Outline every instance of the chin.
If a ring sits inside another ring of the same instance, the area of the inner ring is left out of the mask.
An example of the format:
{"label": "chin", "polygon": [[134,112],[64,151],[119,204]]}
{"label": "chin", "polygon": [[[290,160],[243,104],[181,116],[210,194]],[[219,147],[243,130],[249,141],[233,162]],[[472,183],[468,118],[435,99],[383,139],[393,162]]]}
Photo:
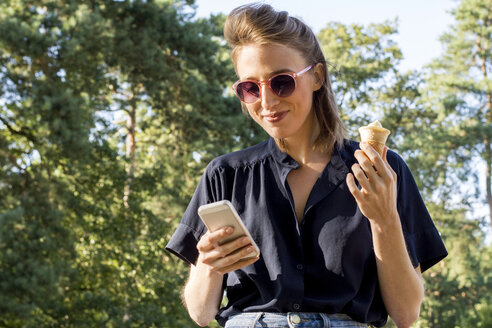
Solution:
{"label": "chin", "polygon": [[284,132],[286,131],[281,131],[269,129],[265,129],[265,130],[272,138],[277,139],[284,139],[289,137],[290,135],[291,134]]}

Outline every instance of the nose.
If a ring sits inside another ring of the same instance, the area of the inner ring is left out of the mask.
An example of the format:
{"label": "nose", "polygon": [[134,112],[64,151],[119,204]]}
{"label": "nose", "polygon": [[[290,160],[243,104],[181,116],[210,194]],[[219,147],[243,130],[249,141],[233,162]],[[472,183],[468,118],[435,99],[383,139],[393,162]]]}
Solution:
{"label": "nose", "polygon": [[274,94],[272,90],[268,87],[266,83],[262,83],[261,86],[261,104],[262,108],[267,109],[267,110],[271,108],[276,105],[279,101],[278,97]]}

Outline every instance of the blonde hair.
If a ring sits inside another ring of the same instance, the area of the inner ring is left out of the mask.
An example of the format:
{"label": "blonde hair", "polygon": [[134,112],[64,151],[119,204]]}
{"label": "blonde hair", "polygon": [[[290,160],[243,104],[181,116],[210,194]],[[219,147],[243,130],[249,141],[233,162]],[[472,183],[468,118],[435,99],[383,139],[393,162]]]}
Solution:
{"label": "blonde hair", "polygon": [[[335,144],[341,149],[345,133],[345,127],[339,116],[329,77],[327,63],[317,39],[312,30],[300,20],[291,16],[285,11],[276,11],[271,5],[260,3],[253,3],[235,8],[228,16],[224,28],[224,35],[226,40],[231,48],[231,54],[234,62],[236,61],[237,53],[241,47],[250,44],[272,44],[283,45],[299,51],[309,64],[323,64],[325,78],[321,88],[313,93],[313,106],[320,128],[320,133],[315,141],[314,146],[327,151],[332,149]],[[281,145],[285,144],[280,140],[276,140]]]}

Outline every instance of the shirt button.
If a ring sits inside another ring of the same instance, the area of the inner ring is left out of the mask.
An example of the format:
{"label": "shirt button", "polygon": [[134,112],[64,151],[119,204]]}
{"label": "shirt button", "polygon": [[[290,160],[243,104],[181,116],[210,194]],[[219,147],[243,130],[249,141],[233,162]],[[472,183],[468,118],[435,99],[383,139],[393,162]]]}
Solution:
{"label": "shirt button", "polygon": [[302,264],[298,264],[297,267],[298,270],[302,270],[303,269],[303,265]]}
{"label": "shirt button", "polygon": [[295,324],[299,324],[301,322],[301,318],[297,315],[292,315],[291,318],[291,323]]}
{"label": "shirt button", "polygon": [[299,304],[295,303],[294,305],[293,303],[293,307],[295,310],[299,310],[301,308]]}

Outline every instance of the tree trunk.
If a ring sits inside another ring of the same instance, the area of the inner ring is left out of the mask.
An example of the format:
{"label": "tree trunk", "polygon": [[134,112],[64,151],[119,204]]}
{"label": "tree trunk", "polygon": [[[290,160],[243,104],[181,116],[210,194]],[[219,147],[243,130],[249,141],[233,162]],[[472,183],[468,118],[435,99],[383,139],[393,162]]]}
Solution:
{"label": "tree trunk", "polygon": [[[492,176],[491,178],[492,172],[492,152],[490,138],[487,131],[485,139],[486,164],[487,165],[486,170],[486,181],[487,187],[486,189],[487,195],[486,195],[489,208],[489,222],[492,229]],[[491,127],[492,121],[491,117],[492,115],[492,94],[487,95],[488,100],[487,109],[487,127]]]}
{"label": "tree trunk", "polygon": [[128,133],[126,139],[126,156],[128,163],[126,170],[127,174],[127,178],[124,189],[124,195],[123,200],[125,208],[130,209],[129,200],[131,193],[131,187],[135,171],[135,160],[136,140],[135,136],[136,120],[136,104],[133,98],[135,96],[132,94],[131,96],[129,109],[128,113],[127,124],[127,131]]}
{"label": "tree trunk", "polygon": [[[492,229],[492,156],[491,139],[487,129],[487,131],[484,137],[485,154],[486,168],[486,195],[487,201],[489,208],[489,223]],[[478,48],[479,53],[481,62],[481,69],[484,79],[487,80],[486,56],[484,56],[483,49],[481,42],[482,40],[481,36],[479,36],[476,43]],[[486,120],[486,126],[487,128],[492,126],[492,94],[488,93],[487,96],[487,103],[485,116]]]}
{"label": "tree trunk", "polygon": [[492,229],[492,186],[491,188],[492,180],[491,175],[492,163],[491,159],[492,155],[492,152],[489,138],[487,136],[484,141],[485,145],[486,167],[486,195],[487,201],[489,208],[489,219],[491,227]]}

